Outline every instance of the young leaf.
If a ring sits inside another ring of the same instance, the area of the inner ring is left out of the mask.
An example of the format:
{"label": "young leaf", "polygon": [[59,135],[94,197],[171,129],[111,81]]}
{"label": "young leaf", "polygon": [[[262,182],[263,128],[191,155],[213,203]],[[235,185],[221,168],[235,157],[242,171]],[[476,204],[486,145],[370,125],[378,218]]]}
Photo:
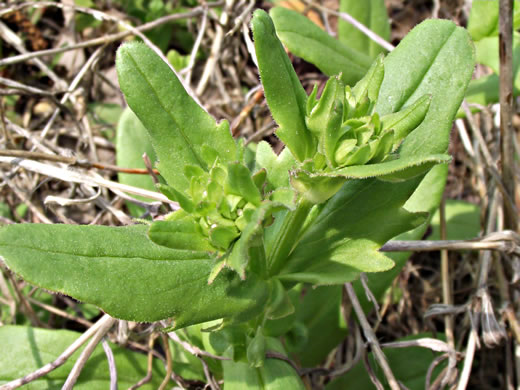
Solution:
{"label": "young leaf", "polygon": [[422,97],[412,104],[398,112],[386,115],[381,118],[381,121],[383,130],[388,129],[393,129],[396,143],[393,149],[394,151],[399,145],[399,141],[405,138],[411,130],[415,129],[424,119],[429,107],[431,99],[430,94]]}
{"label": "young leaf", "polygon": [[241,196],[255,206],[259,206],[261,201],[261,195],[251,176],[249,169],[240,163],[230,163],[228,166],[228,178],[227,185],[230,193],[232,194]]}
{"label": "young leaf", "polygon": [[272,20],[264,10],[256,10],[251,21],[259,70],[265,96],[273,117],[280,127],[277,131],[277,135],[291,151],[294,156],[300,161],[313,156],[315,151],[315,146],[313,138],[305,124],[305,120],[307,96],[282,45],[277,37]]}
{"label": "young leaf", "polygon": [[262,141],[257,145],[256,154],[256,165],[255,170],[265,169],[267,173],[268,188],[266,189],[271,191],[278,188],[285,187],[289,187],[289,171],[296,166],[296,161],[288,149],[286,148],[277,156],[272,149],[272,148],[266,141]]}
{"label": "young leaf", "polygon": [[196,103],[186,91],[174,72],[149,48],[142,43],[133,42],[121,46],[117,53],[116,64],[120,85],[129,105],[148,131],[159,160],[159,170],[167,183],[183,193],[188,188],[189,182],[182,174],[186,165],[197,165],[204,169],[208,168],[203,155],[203,145],[208,144],[217,150],[221,161],[225,162],[234,161],[236,154],[236,146],[226,121],[216,126],[214,119]]}
{"label": "young leaf", "polygon": [[156,221],[151,224],[148,233],[149,238],[155,243],[159,245],[174,249],[211,252],[216,250],[211,245],[206,237],[202,233],[200,226],[197,222],[191,219],[181,219],[183,220],[165,221]]}
{"label": "young leaf", "polygon": [[[343,83],[336,77],[331,77],[328,81],[319,100],[308,113],[306,119],[306,123],[309,129],[319,141],[319,152],[325,156],[329,165],[336,166],[334,155],[337,142],[341,134],[340,130],[343,118],[343,104],[345,93],[345,88]],[[313,99],[312,94],[309,99]]]}
{"label": "young leaf", "polygon": [[[22,377],[55,360],[79,337],[80,333],[67,330],[53,330],[21,326],[3,325],[0,329],[0,343],[4,351],[0,356],[0,386],[5,383]],[[147,359],[145,355],[125,349],[110,343],[110,348],[113,352],[119,388],[128,388],[133,386],[147,375]],[[86,390],[104,390],[110,388],[110,374],[106,356],[101,345],[98,345],[86,363],[73,389]],[[61,389],[80,354],[83,348],[81,348],[72,355],[65,363],[48,374],[29,383],[25,388],[38,389]],[[152,366],[152,373],[151,380],[139,388],[153,390],[159,387],[165,375],[165,370],[159,360],[154,359]]]}
{"label": "young leaf", "polygon": [[29,282],[50,290],[66,294],[85,302],[95,304],[114,317],[134,321],[153,321],[173,317],[177,328],[193,324],[243,313],[255,312],[266,303],[268,295],[268,285],[253,275],[244,283],[231,271],[222,272],[212,285],[207,286],[207,278],[214,263],[206,252],[189,250],[172,249],[154,244],[147,236],[148,226],[140,225],[118,228],[102,226],[87,226],[19,224],[0,228],[0,254],[8,267]]}
{"label": "young leaf", "polygon": [[378,98],[379,92],[384,76],[383,55],[380,55],[373,63],[369,69],[364,77],[359,81],[356,84],[352,89],[352,93],[356,98],[357,101],[361,101],[367,97],[371,102],[375,102]]}
{"label": "young leaf", "polygon": [[[340,0],[340,12],[347,13],[386,41],[390,41],[390,27],[388,15],[384,0],[367,0],[363,1],[351,0]],[[338,38],[341,43],[368,56],[373,59],[378,55],[385,52],[385,49],[371,39],[365,34],[351,24],[341,18],[338,18]]]}
{"label": "young leaf", "polygon": [[382,116],[398,111],[425,95],[433,95],[428,112],[422,123],[404,141],[400,150],[401,157],[408,155],[443,153],[447,150],[452,122],[462,100],[473,71],[474,61],[473,48],[467,31],[446,20],[427,20],[413,29],[387,57],[384,62],[385,74],[375,111]]}
{"label": "young leaf", "polygon": [[304,16],[297,12],[281,7],[275,7],[269,12],[274,22],[278,36],[291,52],[309,62],[314,64],[324,73],[329,76],[341,75],[341,79],[345,84],[352,85],[363,77],[370,66],[372,60],[363,53],[347,46],[332,37]]}
{"label": "young leaf", "polygon": [[[226,262],[229,267],[237,272],[243,280],[246,278],[246,267],[252,259],[263,264],[256,264],[256,266],[265,271],[265,254],[263,244],[263,221],[274,212],[285,209],[285,206],[279,203],[269,202],[265,202],[253,212],[239,239],[235,244]],[[251,256],[251,252],[255,247],[259,248],[260,253],[256,253],[256,256]]]}
{"label": "young leaf", "polygon": [[262,327],[258,327],[257,331],[254,338],[249,344],[247,348],[247,359],[251,367],[257,368],[264,366],[265,356],[265,352],[266,342],[264,334],[263,335]]}

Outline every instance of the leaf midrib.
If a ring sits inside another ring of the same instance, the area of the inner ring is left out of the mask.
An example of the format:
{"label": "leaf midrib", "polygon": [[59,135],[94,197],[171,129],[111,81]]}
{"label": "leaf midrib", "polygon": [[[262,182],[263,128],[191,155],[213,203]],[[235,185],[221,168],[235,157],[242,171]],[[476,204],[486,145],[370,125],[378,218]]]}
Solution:
{"label": "leaf midrib", "polygon": [[162,101],[160,96],[146,76],[146,73],[139,67],[137,62],[134,58],[131,53],[127,52],[129,58],[132,62],[135,68],[145,82],[151,89],[154,93],[160,106],[163,110],[171,119],[175,128],[181,135],[186,145],[198,163],[203,169],[207,170],[205,165],[203,161],[198,155],[194,149],[188,137],[183,130],[171,112],[168,110],[166,108]]}
{"label": "leaf midrib", "polygon": [[439,55],[457,30],[457,26],[453,24],[452,29],[449,35],[439,47],[435,54],[433,58],[425,69],[420,78],[415,84],[413,88],[409,94],[405,94],[402,101],[395,107],[393,112],[399,112],[402,108],[414,94],[421,85],[425,77],[436,62]]}
{"label": "leaf midrib", "polygon": [[[23,245],[12,245],[4,243],[0,243],[0,248],[11,248],[23,250],[33,250],[33,251],[46,253],[58,255],[67,255],[77,257],[93,258],[106,259],[128,259],[152,261],[167,261],[171,262],[180,261],[209,261],[212,259],[210,257],[206,258],[184,259],[161,259],[138,256],[110,255],[98,255],[82,254],[78,254],[71,252],[46,249],[35,247]],[[184,253],[188,252],[192,253],[196,251],[187,250],[175,249]],[[2,257],[0,254],[0,258]]]}

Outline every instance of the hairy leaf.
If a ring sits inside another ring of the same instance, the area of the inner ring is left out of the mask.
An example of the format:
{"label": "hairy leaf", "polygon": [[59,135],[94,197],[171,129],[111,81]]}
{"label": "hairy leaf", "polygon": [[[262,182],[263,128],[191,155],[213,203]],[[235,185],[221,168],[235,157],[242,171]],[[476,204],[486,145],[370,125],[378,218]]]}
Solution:
{"label": "hairy leaf", "polygon": [[0,229],[0,254],[9,268],[29,282],[50,290],[66,294],[82,301],[95,304],[114,317],[134,321],[153,321],[173,317],[176,328],[255,310],[265,303],[268,293],[267,285],[253,276],[243,283],[232,271],[222,272],[212,285],[208,286],[207,279],[213,263],[206,252],[190,250],[171,249],[154,244],[146,235],[148,227],[142,225],[122,227],[20,224],[7,226]]}
{"label": "hairy leaf", "polygon": [[413,29],[387,57],[384,62],[385,74],[375,111],[383,116],[400,110],[425,95],[433,96],[428,111],[422,123],[406,138],[400,149],[400,156],[443,153],[447,150],[452,122],[462,100],[473,71],[474,61],[473,48],[467,31],[446,20],[427,20]]}
{"label": "hairy leaf", "polygon": [[159,162],[159,170],[168,183],[180,191],[185,191],[190,183],[183,175],[185,165],[195,165],[207,170],[208,162],[203,159],[203,145],[207,144],[218,150],[221,161],[226,162],[236,160],[236,145],[229,131],[229,126],[226,121],[217,126],[214,120],[186,91],[174,72],[149,48],[143,44],[134,42],[121,46],[117,52],[116,63],[120,86],[132,111],[137,115],[150,134]]}
{"label": "hairy leaf", "polygon": [[273,117],[280,127],[277,131],[278,136],[291,151],[294,156],[300,161],[313,156],[315,149],[314,141],[306,126],[305,121],[307,95],[302,87],[289,59],[275,32],[275,28],[271,19],[264,10],[256,10],[251,21],[259,70],[265,96]]}

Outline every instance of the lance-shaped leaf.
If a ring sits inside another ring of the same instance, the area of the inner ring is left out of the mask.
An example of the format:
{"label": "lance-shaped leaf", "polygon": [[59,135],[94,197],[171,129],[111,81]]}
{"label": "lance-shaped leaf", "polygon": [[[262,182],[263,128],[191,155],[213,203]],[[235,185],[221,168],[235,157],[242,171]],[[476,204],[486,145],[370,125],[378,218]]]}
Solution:
{"label": "lance-shaped leaf", "polygon": [[[388,15],[384,0],[367,0],[363,1],[349,0],[342,0],[340,3],[340,11],[348,14],[385,40],[390,41],[390,27]],[[341,18],[338,18],[338,38],[341,43],[374,59],[379,54],[385,52],[385,49],[371,39],[365,34],[351,24]]]}
{"label": "lance-shaped leaf", "polygon": [[158,168],[168,184],[183,192],[188,188],[189,182],[183,174],[185,165],[191,164],[206,169],[212,161],[205,161],[204,145],[208,144],[218,152],[221,161],[225,162],[234,161],[236,154],[236,145],[230,133],[227,121],[217,125],[214,120],[186,91],[174,72],[149,47],[137,42],[123,45],[117,52],[116,63],[120,86],[129,105],[148,131],[159,160]]}
{"label": "lance-shaped leaf", "polygon": [[347,46],[332,37],[307,18],[299,13],[282,7],[275,7],[269,12],[275,24],[277,33],[281,40],[288,48],[294,54],[317,66],[322,72],[329,76],[341,74],[342,81],[346,84],[352,85],[364,76],[371,63],[371,59],[365,54]]}
{"label": "lance-shaped leaf", "polygon": [[95,304],[114,317],[134,321],[153,321],[173,317],[177,328],[211,320],[250,312],[254,313],[262,307],[267,300],[268,290],[266,283],[252,276],[244,283],[231,271],[222,272],[212,285],[207,285],[207,278],[213,263],[208,254],[201,251],[172,249],[154,244],[147,236],[148,226],[136,226],[122,227],[21,224],[7,226],[0,229],[0,254],[9,268],[29,282],[47,289],[69,295],[81,301]]}
{"label": "lance-shaped leaf", "polygon": [[432,99],[426,116],[420,125],[404,141],[399,151],[401,156],[422,154],[443,153],[447,150],[452,122],[459,107],[472,74],[474,63],[473,47],[467,31],[446,20],[427,20],[413,29],[387,57],[384,62],[385,74],[375,111],[382,116],[398,111],[425,95],[432,95]]}
{"label": "lance-shaped leaf", "polygon": [[407,212],[402,206],[418,184],[417,179],[391,184],[374,179],[348,181],[327,203],[312,225],[307,230],[298,244],[289,257],[284,267],[278,276],[279,279],[317,284],[341,284],[356,279],[361,272],[378,272],[387,270],[393,266],[393,261],[378,251],[385,242],[396,235],[420,225],[424,221],[425,215]]}
{"label": "lance-shaped leaf", "polygon": [[271,18],[262,10],[256,10],[251,21],[259,70],[265,96],[273,117],[280,127],[276,133],[297,159],[301,161],[313,156],[315,151],[314,141],[305,124],[306,104],[307,96],[292,66],[291,62],[277,36]]}

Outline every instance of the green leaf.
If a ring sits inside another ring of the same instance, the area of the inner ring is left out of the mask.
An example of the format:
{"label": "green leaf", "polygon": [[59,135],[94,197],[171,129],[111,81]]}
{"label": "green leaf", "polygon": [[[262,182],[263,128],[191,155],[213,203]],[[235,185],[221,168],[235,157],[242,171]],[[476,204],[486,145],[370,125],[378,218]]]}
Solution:
{"label": "green leaf", "polygon": [[422,97],[412,104],[398,112],[386,115],[381,118],[381,121],[383,130],[390,129],[394,130],[395,147],[392,149],[394,150],[399,146],[399,142],[403,139],[423,121],[428,111],[431,99],[430,94]]}
{"label": "green leaf", "polygon": [[[478,41],[486,37],[493,36],[498,36],[499,30],[499,0],[473,0],[467,27],[469,33],[474,41]],[[520,1],[515,0],[513,3],[514,5],[513,19],[514,31],[520,26]]]}
{"label": "green leaf", "polygon": [[440,155],[420,156],[413,156],[400,158],[381,163],[362,165],[354,165],[328,172],[311,173],[301,170],[296,171],[291,177],[291,183],[295,189],[303,195],[308,200],[316,204],[324,202],[337,192],[342,185],[349,179],[364,179],[374,177],[378,177],[384,180],[393,181],[401,181],[406,180],[424,173],[432,167],[440,163],[448,163],[451,159],[450,155],[438,154]]}
{"label": "green leaf", "polygon": [[231,271],[223,272],[209,287],[206,280],[214,263],[206,252],[174,249],[156,245],[146,235],[149,226],[139,225],[119,228],[100,226],[87,226],[19,224],[0,228],[0,254],[9,268],[29,282],[50,290],[66,294],[85,302],[95,304],[114,317],[134,321],[153,321],[173,317],[177,328],[193,324],[243,313],[256,313],[266,302],[268,295],[268,286],[253,275],[245,282],[241,282]]}
{"label": "green leaf", "polygon": [[174,249],[198,251],[202,252],[206,251],[211,252],[216,250],[211,245],[206,237],[202,233],[199,223],[191,219],[186,219],[170,221],[156,221],[151,224],[148,233],[149,238],[155,243],[159,245]]}
{"label": "green leaf", "polygon": [[241,196],[255,206],[259,206],[261,201],[261,195],[251,176],[249,169],[240,163],[230,163],[228,166],[228,178],[227,185],[229,193]]}
{"label": "green leaf", "polygon": [[256,368],[264,366],[265,356],[266,341],[261,327],[259,327],[253,339],[249,344],[247,348],[247,359],[251,367],[256,367]]}
{"label": "green leaf", "polygon": [[[499,102],[499,77],[495,74],[491,74],[470,81],[466,94],[466,99],[469,104],[473,103],[485,106],[489,104]],[[462,107],[457,114],[457,117],[466,117]],[[470,108],[473,112],[473,107]]]}
{"label": "green leaf", "polygon": [[[246,226],[237,242],[235,244],[226,262],[229,266],[239,274],[242,280],[246,278],[246,268],[251,259],[262,264],[255,264],[261,271],[259,272],[265,272],[266,264],[265,254],[263,244],[263,222],[274,212],[285,209],[285,206],[279,203],[269,202],[264,202],[261,206],[254,210]],[[256,256],[251,256],[251,250],[256,247],[260,253],[256,252]]]}
{"label": "green leaf", "polygon": [[393,261],[378,251],[385,242],[398,234],[418,226],[424,222],[424,215],[411,213],[401,207],[417,186],[418,180],[411,180],[404,182],[390,184],[374,179],[348,181],[327,203],[312,225],[308,228],[288,259],[278,278],[281,280],[306,282],[316,284],[339,284],[356,279],[360,272],[378,272],[387,270],[394,265]]}
{"label": "green leaf", "polygon": [[[319,152],[323,154],[331,166],[336,166],[334,155],[337,142],[341,135],[340,129],[342,124],[343,116],[343,102],[345,99],[345,87],[338,77],[331,77],[328,81],[317,104],[308,113],[306,119],[306,123],[309,129],[319,141]],[[308,98],[313,100],[313,97]]]}
{"label": "green leaf", "polygon": [[[487,37],[475,43],[476,55],[476,61],[491,68],[496,74],[499,74],[499,37]],[[520,88],[520,75],[519,71],[520,67],[520,34],[517,32],[513,32],[513,64],[514,92],[515,96],[518,95]]]}
{"label": "green leaf", "polygon": [[[387,358],[390,368],[398,381],[411,390],[424,390],[427,372],[430,366],[439,353],[434,353],[427,348],[415,347],[407,348],[385,348],[384,353]],[[342,390],[347,388],[364,389],[373,388],[373,383],[370,379],[363,361],[359,363],[347,373],[340,377],[335,379],[325,386],[325,390]],[[372,353],[370,353],[369,358],[371,366],[375,368],[375,373],[380,381],[385,384],[387,383],[383,373],[376,361]],[[431,383],[438,376],[446,365],[446,361],[434,368]],[[423,333],[404,338],[396,341],[404,341],[428,337],[432,335]]]}
{"label": "green leaf", "polygon": [[[285,389],[304,390],[305,388],[297,372],[286,362],[279,359],[270,358],[265,360],[264,365],[259,368],[251,368],[247,363],[228,361],[223,361],[225,390],[236,390],[251,389],[270,390]],[[279,340],[270,337],[266,337],[266,350],[286,354],[282,345]]]}
{"label": "green leaf", "polygon": [[[0,354],[0,385],[28,374],[58,358],[81,334],[66,330],[52,330],[20,326],[3,325],[0,329],[0,342],[5,353]],[[114,355],[119,388],[128,388],[134,385],[147,375],[147,357],[142,354],[125,349],[110,343],[110,348]],[[104,390],[110,388],[110,374],[106,355],[101,345],[98,345],[86,363],[73,389],[80,389]],[[79,348],[63,365],[44,376],[33,381],[25,387],[32,389],[61,389],[80,354],[83,348]],[[157,389],[160,385],[166,374],[162,364],[158,359],[154,359],[152,367],[152,374],[151,381],[143,385],[141,389]]]}
{"label": "green leaf", "polygon": [[[451,240],[460,240],[473,239],[479,236],[481,230],[480,217],[480,210],[479,206],[460,200],[451,200],[447,199],[445,204],[446,226],[446,239]],[[428,239],[431,240],[440,240],[440,215],[438,210],[433,216],[431,222],[432,232]]]}
{"label": "green leaf", "polygon": [[262,141],[257,145],[256,154],[256,165],[255,170],[265,169],[267,173],[267,180],[269,185],[267,190],[273,190],[279,188],[290,186],[289,179],[289,171],[296,166],[296,161],[288,149],[286,148],[277,156],[272,149],[272,148],[266,141]]}
{"label": "green leaf", "polygon": [[373,63],[363,78],[357,82],[355,86],[352,88],[352,92],[356,98],[356,102],[361,102],[366,98],[370,99],[371,102],[375,102],[378,98],[379,92],[384,76],[383,55],[380,55]]}
{"label": "green leaf", "polygon": [[281,40],[288,48],[294,54],[315,65],[324,73],[329,76],[341,75],[341,79],[345,84],[352,85],[363,77],[369,68],[371,63],[371,59],[363,53],[347,46],[332,37],[307,18],[299,13],[282,7],[275,7],[269,12],[276,27],[276,31]]}
{"label": "green leaf", "polygon": [[169,49],[166,56],[169,62],[173,67],[176,71],[180,71],[188,66],[190,61],[191,55],[183,55],[174,49]]}
{"label": "green leaf", "polygon": [[186,165],[196,165],[206,170],[208,164],[204,161],[202,149],[204,144],[208,144],[218,150],[221,162],[234,161],[236,154],[236,145],[229,131],[229,126],[227,122],[216,125],[214,119],[200,106],[193,99],[186,91],[174,72],[149,48],[143,44],[134,42],[120,47],[117,53],[116,64],[120,85],[129,105],[148,131],[159,160],[159,170],[167,182],[181,192],[185,192],[189,186],[189,182],[182,174]]}
{"label": "green leaf", "polygon": [[472,39],[476,41],[489,36],[497,36],[498,34],[499,9],[498,0],[494,1],[484,0],[473,0],[467,27]]}
{"label": "green leaf", "polygon": [[333,348],[340,344],[342,340],[344,340],[348,333],[340,310],[342,299],[342,286],[320,286],[316,288],[307,288],[303,296],[296,306],[296,319],[307,328],[307,331],[310,336],[302,343],[296,332],[298,332],[297,328],[290,331],[286,338],[287,347],[293,358],[298,360],[303,367],[313,367],[318,365],[323,362]]}
{"label": "green leaf", "polygon": [[166,196],[170,199],[175,201],[179,203],[180,207],[185,211],[189,213],[194,212],[195,206],[191,200],[186,196],[181,193],[171,186],[164,184],[159,183],[157,186],[160,191]]}
{"label": "green leaf", "polygon": [[271,282],[272,289],[266,312],[266,318],[273,320],[283,318],[288,316],[294,313],[294,306],[292,303],[289,295],[279,280],[273,279]]}
{"label": "green leaf", "polygon": [[297,76],[287,55],[276,34],[272,20],[264,10],[256,10],[251,21],[259,70],[265,96],[273,117],[280,127],[277,131],[278,136],[291,151],[294,156],[300,161],[313,156],[315,151],[314,141],[305,124],[305,117],[307,96]]}
{"label": "green leaf", "polygon": [[[145,152],[153,164],[156,160],[156,156],[146,129],[132,111],[127,107],[123,112],[118,123],[116,137],[116,163],[119,167],[130,168],[146,168],[143,158]],[[125,184],[153,191],[157,190],[150,175],[118,173],[118,178],[119,182]],[[126,204],[132,216],[139,217],[145,212],[144,208],[127,201]],[[153,200],[139,196],[134,196],[138,199],[149,202]]]}
{"label": "green leaf", "polygon": [[[340,3],[340,12],[345,12],[367,27],[375,33],[387,41],[390,41],[390,26],[387,11],[384,0],[369,0],[360,2],[355,0],[342,0]],[[349,23],[338,17],[338,38],[341,43],[368,56],[373,59],[378,55],[386,50],[372,40],[366,35]]]}
{"label": "green leaf", "polygon": [[375,111],[382,116],[398,111],[416,101],[424,95],[433,95],[429,109],[423,121],[404,141],[399,152],[401,156],[445,153],[449,143],[449,135],[454,117],[459,107],[472,74],[474,65],[474,57],[473,48],[467,31],[446,20],[426,20],[413,29],[387,57],[384,62],[385,74]]}
{"label": "green leaf", "polygon": [[[420,182],[410,198],[406,202],[403,207],[410,212],[423,213],[429,213],[430,216],[426,222],[412,230],[401,234],[394,239],[399,240],[419,240],[423,237],[428,225],[429,219],[438,206],[443,194],[449,167],[443,163],[434,167],[422,180],[418,179],[412,179],[417,182]],[[395,262],[395,267],[388,271],[381,273],[373,273],[367,274],[369,288],[377,299],[380,300],[404,266],[411,254],[410,252],[392,252],[384,254]],[[367,300],[364,288],[359,281],[355,281],[354,286],[358,297],[365,311],[372,310],[373,304]]]}

